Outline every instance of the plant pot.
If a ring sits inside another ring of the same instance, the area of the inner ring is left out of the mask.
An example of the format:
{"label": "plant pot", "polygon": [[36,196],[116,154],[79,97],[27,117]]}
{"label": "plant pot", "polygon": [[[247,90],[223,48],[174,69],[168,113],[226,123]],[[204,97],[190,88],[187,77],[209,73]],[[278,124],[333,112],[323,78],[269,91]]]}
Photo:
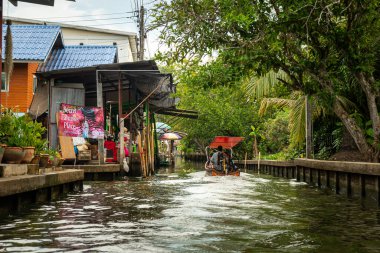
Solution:
{"label": "plant pot", "polygon": [[46,168],[48,164],[49,159],[49,155],[47,154],[42,154],[41,153],[40,158],[39,164],[40,168]]}
{"label": "plant pot", "polygon": [[25,154],[25,151],[20,147],[6,147],[5,150],[3,157],[3,161],[4,163],[15,164],[19,164],[22,160]]}
{"label": "plant pot", "polygon": [[23,149],[25,152],[25,154],[21,162],[21,163],[26,164],[30,164],[34,156],[35,151],[35,147],[23,147]]}
{"label": "plant pot", "polygon": [[38,164],[39,166],[40,159],[40,155],[34,155],[33,159],[31,160],[30,164]]}
{"label": "plant pot", "polygon": [[65,160],[65,158],[59,158],[59,160],[58,167],[62,166],[62,165]]}
{"label": "plant pot", "polygon": [[52,166],[54,167],[58,167],[59,162],[59,158],[58,157],[54,157],[51,161],[52,161]]}

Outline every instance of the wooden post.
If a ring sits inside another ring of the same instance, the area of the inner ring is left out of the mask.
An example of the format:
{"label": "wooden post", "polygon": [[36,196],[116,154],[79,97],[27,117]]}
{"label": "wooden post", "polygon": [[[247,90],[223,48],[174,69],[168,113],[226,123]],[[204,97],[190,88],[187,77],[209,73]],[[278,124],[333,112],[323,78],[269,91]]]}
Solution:
{"label": "wooden post", "polygon": [[361,198],[365,198],[366,196],[366,184],[365,175],[361,174],[360,175],[360,184]]}
{"label": "wooden post", "polygon": [[296,165],[296,178],[297,182],[300,182],[301,178],[300,177],[300,170],[299,166]]}
{"label": "wooden post", "polygon": [[340,174],[337,170],[335,173],[335,193],[338,194],[340,193]]}
{"label": "wooden post", "polygon": [[244,166],[245,174],[247,171],[246,165],[247,163],[247,151],[245,154]]}
{"label": "wooden post", "polygon": [[[97,107],[98,107],[102,108],[103,112],[103,116],[104,115],[103,104],[103,92],[101,80],[99,80],[99,74],[96,70],[97,93]],[[98,154],[99,164],[103,164],[105,163],[104,158],[104,137],[98,139]]]}
{"label": "wooden post", "polygon": [[259,152],[258,155],[258,174],[260,174],[260,164],[261,152]]}
{"label": "wooden post", "polygon": [[321,172],[318,168],[317,173],[317,184],[320,189],[321,187],[321,173],[319,172]]}
{"label": "wooden post", "polygon": [[326,186],[327,188],[331,188],[330,176],[330,172],[328,171],[326,171]]}
{"label": "wooden post", "polygon": [[302,167],[303,181],[304,182],[306,182],[306,176],[305,171],[306,171],[305,167]]}
{"label": "wooden post", "polygon": [[347,196],[350,197],[351,197],[352,193],[352,185],[351,180],[352,182],[351,175],[350,173],[346,173],[346,182]]}
{"label": "wooden post", "polygon": [[311,168],[309,168],[309,181],[310,185],[313,185],[313,169]]}
{"label": "wooden post", "polygon": [[51,124],[53,116],[51,112],[52,112],[52,92],[52,86],[54,86],[55,79],[53,78],[52,77],[49,81],[48,94],[48,126],[47,133],[49,145],[49,148],[51,148],[52,136],[52,126],[51,128],[52,122]]}

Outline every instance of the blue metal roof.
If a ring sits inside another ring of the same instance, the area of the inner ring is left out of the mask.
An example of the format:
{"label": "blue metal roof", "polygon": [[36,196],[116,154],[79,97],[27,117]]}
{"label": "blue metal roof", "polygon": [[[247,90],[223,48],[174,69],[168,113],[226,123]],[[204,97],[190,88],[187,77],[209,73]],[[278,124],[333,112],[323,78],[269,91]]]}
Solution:
{"label": "blue metal roof", "polygon": [[[13,57],[14,61],[45,61],[57,39],[61,32],[60,26],[50,25],[11,25],[12,36],[13,46]],[[7,30],[7,25],[3,25],[3,37],[2,44],[3,48],[2,57],[4,60],[5,56],[5,38]]]}
{"label": "blue metal roof", "polygon": [[111,64],[117,62],[117,46],[107,46],[85,45],[79,45],[77,46],[65,46],[64,48],[54,49],[49,57],[46,62],[40,65],[37,72],[43,72],[62,69],[66,69],[88,67],[96,65],[105,64]]}

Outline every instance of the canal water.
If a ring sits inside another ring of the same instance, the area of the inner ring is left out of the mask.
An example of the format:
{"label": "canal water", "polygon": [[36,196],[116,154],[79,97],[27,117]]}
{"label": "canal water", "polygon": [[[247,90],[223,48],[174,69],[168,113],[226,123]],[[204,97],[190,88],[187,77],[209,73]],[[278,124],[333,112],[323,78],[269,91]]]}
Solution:
{"label": "canal water", "polygon": [[140,180],[126,180],[111,182],[94,182],[86,183],[83,192],[71,194],[57,201],[34,207],[30,210],[0,221],[0,252],[380,252],[380,211],[376,208],[364,208],[358,200],[350,201],[344,197],[326,193],[301,183],[264,175],[242,173],[241,177],[207,177],[203,171],[187,173],[202,167],[186,164],[175,170],[163,169],[156,177]]}

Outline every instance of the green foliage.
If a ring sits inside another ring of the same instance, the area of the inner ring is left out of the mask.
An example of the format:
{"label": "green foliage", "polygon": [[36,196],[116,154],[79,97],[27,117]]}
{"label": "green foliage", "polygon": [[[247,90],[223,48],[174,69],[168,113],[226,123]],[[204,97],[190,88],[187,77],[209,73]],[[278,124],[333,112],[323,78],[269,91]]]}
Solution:
{"label": "green foliage", "polygon": [[340,150],[342,144],[343,136],[343,124],[334,117],[328,117],[327,120],[319,120],[315,122],[314,126],[316,129],[313,140],[315,149],[315,159],[328,159],[332,155]]}
{"label": "green foliage", "polygon": [[[180,100],[178,108],[194,110],[198,112],[199,116],[198,120],[181,118],[175,120],[171,119],[161,120],[169,123],[175,121],[174,129],[187,133],[187,135],[181,142],[182,148],[185,152],[190,150],[203,152],[205,147],[211,142],[214,137],[219,135],[236,136],[243,136],[247,137],[249,133],[249,126],[258,121],[259,125],[262,120],[257,115],[258,104],[249,102],[245,98],[242,85],[239,81],[239,71],[224,63],[220,59],[216,59],[215,62],[198,65],[186,65],[179,64],[170,67],[173,71],[177,82],[178,82],[176,95]],[[251,150],[251,146],[244,143],[237,147],[242,150]]]}
{"label": "green foliage", "polygon": [[262,156],[263,161],[264,160],[292,160],[296,158],[300,158],[304,157],[305,151],[301,149],[295,148],[285,148],[284,150],[277,153],[271,154],[269,154]]}
{"label": "green foliage", "polygon": [[19,117],[16,116],[10,109],[6,109],[0,119],[0,134],[1,142],[7,144],[8,146],[23,147],[30,147],[28,146],[36,147],[37,152],[46,146],[46,141],[42,139],[42,136],[46,130],[42,125],[42,124],[34,121],[27,115]]}
{"label": "green foliage", "polygon": [[57,157],[60,158],[60,154],[57,150],[48,148],[46,147],[45,149],[41,151],[41,154],[47,154],[49,155],[49,159],[52,160]]}
{"label": "green foliage", "polygon": [[5,108],[3,112],[0,121],[0,143],[5,144],[7,144],[10,137],[11,136],[15,134],[16,127],[15,124],[15,116],[12,110]]}
{"label": "green foliage", "polygon": [[265,130],[264,134],[265,138],[264,144],[266,153],[272,154],[280,152],[287,148],[289,144],[289,134],[290,136],[289,127],[289,113],[285,112],[279,112],[274,119],[268,119],[265,124]]}
{"label": "green foliage", "polygon": [[[200,70],[199,81],[194,87],[200,88],[234,85],[239,79],[246,80],[253,76],[265,77],[266,73],[284,71],[289,79],[281,80],[281,84],[294,91],[302,91],[305,95],[317,97],[326,110],[335,113],[350,131],[359,148],[367,152],[366,142],[370,144],[374,150],[378,150],[380,132],[377,127],[380,123],[376,102],[371,96],[379,97],[380,93],[378,86],[380,76],[378,68],[380,45],[377,34],[380,29],[379,0],[329,1],[313,1],[307,0],[293,1],[281,0],[277,1],[219,0],[173,0],[159,2],[152,14],[154,20],[152,28],[162,27],[161,37],[168,46],[169,50],[160,54],[161,59],[168,63],[186,62],[186,65],[201,65],[209,71]],[[373,132],[357,125],[353,122],[348,123],[346,111],[350,115],[349,110],[336,107],[337,103],[343,104],[339,97],[343,97],[352,102],[363,117],[362,122],[373,121]],[[303,132],[301,106],[299,111],[294,113],[293,117],[298,117],[293,128],[299,133]],[[301,143],[300,136],[293,135],[292,142]],[[263,90],[256,89],[257,93],[271,93],[271,90]],[[194,92],[191,97],[199,96],[198,92]],[[207,67],[202,64],[207,60]],[[216,68],[208,68],[209,64]],[[373,135],[373,142],[369,137]],[[273,83],[278,81],[272,78]]]}

